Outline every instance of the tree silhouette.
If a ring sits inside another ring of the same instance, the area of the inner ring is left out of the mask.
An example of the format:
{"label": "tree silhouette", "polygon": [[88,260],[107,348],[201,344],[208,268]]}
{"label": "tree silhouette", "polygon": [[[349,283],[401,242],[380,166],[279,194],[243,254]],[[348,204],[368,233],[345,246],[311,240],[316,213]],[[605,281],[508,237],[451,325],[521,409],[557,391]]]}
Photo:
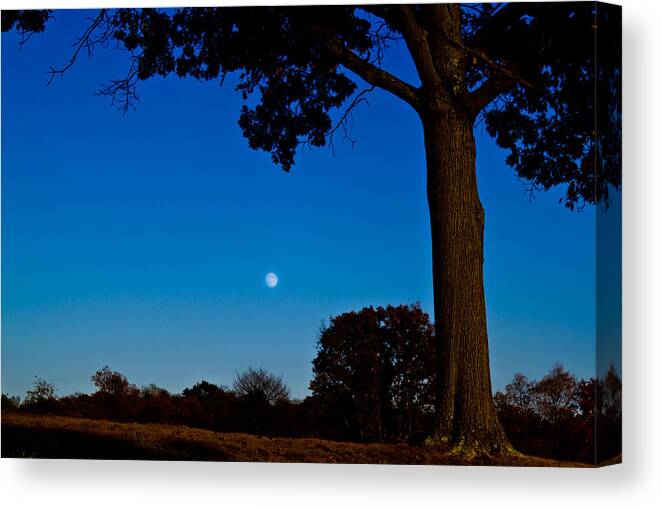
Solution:
{"label": "tree silhouette", "polygon": [[130,384],[126,377],[122,374],[111,370],[107,365],[90,377],[90,379],[94,385],[98,388],[98,392],[105,395],[116,396],[120,396],[128,393],[131,391],[137,391],[136,387]]}
{"label": "tree silhouette", "polygon": [[53,384],[40,377],[35,377],[32,389],[26,391],[25,404],[31,406],[42,406],[56,399],[56,389]]}
{"label": "tree silhouette", "polygon": [[313,362],[314,377],[310,384],[310,389],[327,417],[332,418],[335,427],[349,426],[349,435],[352,426],[356,426],[356,436],[361,439],[383,441],[411,439],[424,429],[425,417],[433,405],[434,358],[433,327],[427,314],[417,305],[409,306],[402,305],[373,308],[364,308],[357,312],[347,312],[332,318],[329,326],[322,326],[319,338],[317,355]]}
{"label": "tree silhouette", "polygon": [[249,367],[248,370],[237,374],[236,378],[233,383],[233,391],[240,396],[250,398],[257,398],[262,399],[270,405],[274,405],[279,402],[288,400],[290,395],[290,389],[283,380],[281,376],[277,376],[261,368],[257,369]]}
{"label": "tree silhouette", "polygon": [[[620,187],[619,127],[620,123],[620,8],[591,2],[555,3],[381,5],[347,6],[149,9],[101,10],[77,41],[70,59],[64,67],[51,69],[51,78],[72,66],[80,52],[114,40],[133,55],[125,76],[109,81],[98,93],[111,97],[125,113],[132,107],[138,81],[168,74],[222,82],[227,73],[239,74],[237,90],[246,99],[254,93],[259,99],[242,108],[239,123],[251,148],[269,151],[274,162],[289,172],[300,145],[322,146],[330,140],[370,89],[380,88],[400,98],[416,111],[423,127],[427,170],[427,193],[431,223],[434,302],[438,364],[437,422],[427,442],[451,442],[455,452],[473,455],[513,452],[496,416],[491,395],[483,273],[484,211],[478,195],[474,127],[479,119],[500,146],[509,151],[506,161],[533,191],[563,184],[565,205],[571,209],[608,200],[609,185]],[[403,39],[415,65],[421,84],[411,84],[382,67],[383,56],[393,39]],[[50,12],[3,11],[3,31],[13,27],[26,34],[42,30]],[[331,111],[344,106],[339,122],[333,125]],[[359,92],[357,80],[369,85]]]}

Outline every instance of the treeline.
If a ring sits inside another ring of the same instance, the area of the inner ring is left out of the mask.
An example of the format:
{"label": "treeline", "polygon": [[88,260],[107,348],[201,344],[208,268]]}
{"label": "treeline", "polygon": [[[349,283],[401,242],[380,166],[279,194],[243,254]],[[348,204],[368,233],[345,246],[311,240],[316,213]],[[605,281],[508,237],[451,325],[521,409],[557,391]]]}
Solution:
{"label": "treeline", "polygon": [[532,380],[519,373],[515,374],[513,381],[501,392],[495,393],[494,400],[499,418],[511,442],[516,449],[526,454],[564,460],[579,461],[591,463],[604,461],[620,454],[622,446],[621,380],[612,366],[603,378],[578,379],[558,363],[540,380]]}
{"label": "treeline", "polygon": [[[23,401],[2,395],[2,409],[122,421],[183,425],[225,432],[243,432],[270,436],[311,437],[363,442],[402,442],[422,444],[433,423],[435,391],[433,326],[427,314],[417,305],[364,309],[335,316],[320,330],[317,355],[313,362],[313,378],[310,384],[311,395],[302,400],[292,400],[289,389],[282,378],[262,369],[250,369],[237,375],[231,388],[201,381],[175,395],[155,385],[136,387],[122,374],[106,366],[90,377],[97,392],[57,397],[54,386],[43,379],[37,379]],[[621,448],[621,381],[613,369],[602,379],[580,380],[557,364],[541,380],[532,380],[519,373],[502,392],[495,393],[494,400],[501,421],[513,445],[522,453],[557,459],[594,462],[597,431],[597,456],[600,461],[617,455]]]}
{"label": "treeline", "polygon": [[294,436],[302,430],[296,427],[299,402],[290,399],[289,389],[281,378],[261,369],[250,369],[238,375],[231,389],[202,380],[179,394],[173,394],[155,384],[139,387],[129,382],[126,376],[105,366],[90,378],[97,390],[92,394],[79,393],[58,397],[52,384],[40,378],[35,379],[33,388],[27,392],[24,400],[2,394],[2,408],[19,410],[31,413],[63,415],[73,417],[110,420],[122,422],[157,423],[180,425],[227,432],[242,432],[267,435],[285,435]]}

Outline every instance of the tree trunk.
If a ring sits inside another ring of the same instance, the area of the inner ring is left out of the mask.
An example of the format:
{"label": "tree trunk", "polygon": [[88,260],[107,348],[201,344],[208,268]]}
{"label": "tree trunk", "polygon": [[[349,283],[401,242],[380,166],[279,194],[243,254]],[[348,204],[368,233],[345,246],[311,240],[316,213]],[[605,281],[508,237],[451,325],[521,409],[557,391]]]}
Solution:
{"label": "tree trunk", "polygon": [[435,328],[438,367],[437,416],[436,423],[428,443],[451,443],[455,452],[467,456],[489,455],[514,452],[497,418],[493,404],[490,377],[485,300],[483,281],[483,247],[484,211],[478,195],[476,172],[476,153],[472,119],[469,114],[446,104],[422,115],[427,163],[427,192],[431,223]]}

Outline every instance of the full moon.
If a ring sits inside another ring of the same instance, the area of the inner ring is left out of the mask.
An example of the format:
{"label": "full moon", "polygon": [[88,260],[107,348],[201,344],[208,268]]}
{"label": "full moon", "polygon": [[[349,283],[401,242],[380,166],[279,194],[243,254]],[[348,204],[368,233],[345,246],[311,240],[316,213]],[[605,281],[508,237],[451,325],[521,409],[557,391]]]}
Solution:
{"label": "full moon", "polygon": [[272,272],[269,272],[265,277],[265,281],[266,285],[270,288],[275,288],[278,284],[278,278],[276,274]]}

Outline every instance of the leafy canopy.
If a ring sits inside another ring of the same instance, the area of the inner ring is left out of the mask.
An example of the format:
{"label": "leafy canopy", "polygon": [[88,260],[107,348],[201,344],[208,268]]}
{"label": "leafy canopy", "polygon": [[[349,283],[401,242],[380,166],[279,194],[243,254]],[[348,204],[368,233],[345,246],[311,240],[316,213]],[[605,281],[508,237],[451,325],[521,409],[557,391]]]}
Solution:
{"label": "leafy canopy", "polygon": [[[431,83],[427,76],[438,76],[438,58],[426,69],[413,54],[422,81],[419,87],[405,82],[382,67],[383,53],[401,38],[415,52],[411,33],[421,33],[433,56],[440,55],[439,48],[451,47],[463,54],[463,71],[458,88],[443,75],[441,81],[457,109],[468,111],[472,121],[482,120],[487,131],[508,154],[506,161],[533,190],[566,183],[565,205],[570,208],[608,200],[608,186],[620,187],[619,127],[620,123],[620,82],[619,9],[590,2],[557,3],[465,4],[461,7],[461,37],[450,37],[440,21],[450,8],[443,5],[373,6],[254,7],[102,10],[76,42],[71,60],[63,68],[51,69],[52,78],[71,66],[79,52],[113,41],[131,53],[126,75],[109,81],[98,93],[112,97],[125,112],[132,106],[138,81],[168,74],[222,82],[228,73],[238,74],[237,90],[246,101],[238,121],[251,148],[269,152],[274,162],[288,172],[294,164],[296,152],[301,145],[324,146],[338,127],[331,118],[335,109],[344,108],[340,124],[369,88],[359,92],[357,80],[393,93],[424,115]],[[2,11],[2,30],[16,29],[23,35],[42,31],[52,11]]]}
{"label": "leafy canopy", "polygon": [[329,326],[321,325],[316,357],[313,361],[313,377],[309,388],[325,414],[335,418],[334,426],[350,425],[358,429],[356,437],[369,440],[408,439],[427,433],[425,417],[433,411],[435,382],[435,362],[434,329],[427,314],[417,304],[381,307],[366,307],[357,312],[348,312],[332,317]]}

